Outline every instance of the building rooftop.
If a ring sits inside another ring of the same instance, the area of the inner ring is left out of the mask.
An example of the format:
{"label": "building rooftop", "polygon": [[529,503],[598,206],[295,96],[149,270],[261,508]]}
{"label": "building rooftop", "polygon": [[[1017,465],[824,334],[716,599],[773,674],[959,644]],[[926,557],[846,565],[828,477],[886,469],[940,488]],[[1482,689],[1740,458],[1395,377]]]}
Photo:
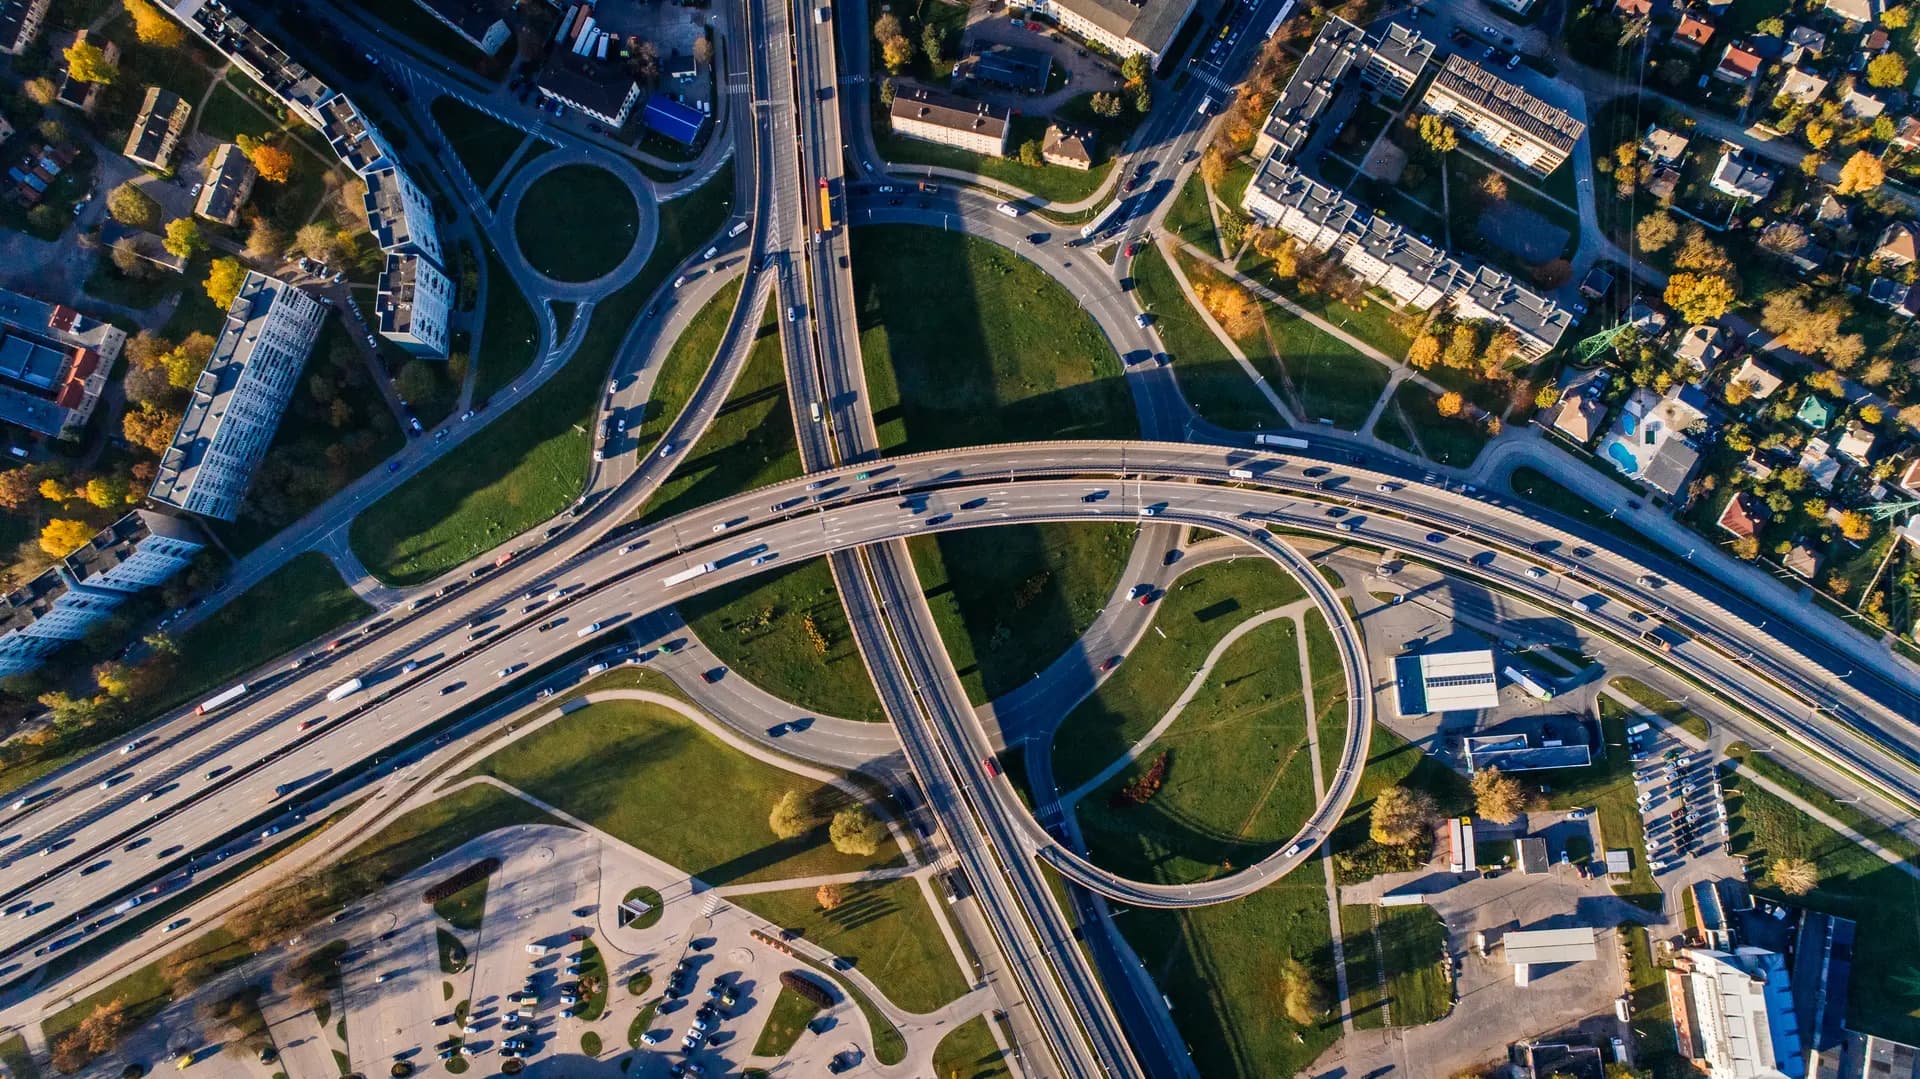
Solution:
{"label": "building rooftop", "polygon": [[1046,90],[1052,67],[1052,57],[1045,52],[1002,45],[963,59],[954,71],[955,77],[974,79],[1028,93],[1039,94]]}
{"label": "building rooftop", "polygon": [[1673,34],[1673,39],[1677,42],[1697,49],[1705,44],[1714,34],[1714,25],[1691,14],[1685,14],[1681,19]]}
{"label": "building rooftop", "polygon": [[301,110],[318,125],[318,106],[334,93],[327,85],[296,62],[278,45],[225,8],[199,0],[175,0],[172,9],[274,93]]}
{"label": "building rooftop", "polygon": [[43,17],[49,5],[49,0],[0,0],[0,51],[12,52],[24,47],[28,28],[36,16]]}
{"label": "building rooftop", "polygon": [[58,436],[69,422],[80,422],[74,410],[88,407],[88,385],[104,381],[103,356],[110,365],[125,334],[109,324],[94,320],[65,305],[52,304],[0,289],[0,419],[48,436]]}
{"label": "building rooftop", "polygon": [[1470,773],[1489,768],[1496,768],[1503,772],[1514,772],[1585,767],[1592,763],[1591,750],[1586,743],[1533,746],[1525,734],[1470,736],[1462,740]]}
{"label": "building rooftop", "polygon": [[[384,334],[407,334],[411,332],[414,298],[418,275],[422,272],[423,261],[419,256],[409,253],[391,252],[387,255],[384,269],[379,279],[376,307],[380,331]],[[438,273],[427,264],[425,273]]]}
{"label": "building rooftop", "polygon": [[0,604],[0,633],[25,629],[52,610],[55,603],[67,590],[67,580],[61,566],[54,566],[7,592]]}
{"label": "building rooftop", "polygon": [[1498,704],[1498,682],[1492,650],[1480,649],[1448,652],[1435,652],[1395,657],[1396,693],[1401,715],[1419,715],[1440,712],[1490,709]]}
{"label": "building rooftop", "polygon": [[1050,158],[1057,157],[1066,159],[1091,167],[1095,162],[1094,149],[1096,144],[1092,133],[1070,128],[1064,128],[1057,124],[1050,124],[1044,135],[1042,152],[1044,157]]}
{"label": "building rooftop", "polygon": [[1430,62],[1436,50],[1436,44],[1417,32],[1398,22],[1390,22],[1380,34],[1367,40],[1367,44],[1377,59],[1394,67],[1418,74]]}
{"label": "building rooftop", "polygon": [[406,246],[413,241],[413,225],[408,214],[402,186],[403,180],[397,166],[387,165],[364,175],[366,190],[364,204],[370,230],[381,248],[391,250]]}
{"label": "building rooftop", "polygon": [[[538,84],[544,92],[602,117],[620,117],[630,108],[639,91],[638,85],[621,65],[606,61],[593,60],[556,46],[538,77]],[[663,95],[655,94],[647,103],[650,109],[656,101],[672,101]]]}
{"label": "building rooftop", "polygon": [[698,138],[705,124],[705,117],[697,111],[664,95],[654,94],[648,100],[643,112],[643,121],[647,127],[684,145],[692,145]]}
{"label": "building rooftop", "polygon": [[1357,63],[1365,63],[1365,34],[1350,22],[1334,15],[1317,35],[1279,95],[1265,122],[1263,134],[1278,144],[1276,152],[1283,160],[1291,156],[1310,136],[1312,127],[1334,98],[1337,85]]}
{"label": "building rooftop", "polygon": [[382,139],[345,94],[336,94],[320,105],[320,114],[323,120],[322,133],[328,140],[335,154],[356,173],[361,174],[390,158]]}
{"label": "building rooftop", "polygon": [[216,150],[196,208],[198,215],[221,221],[231,221],[237,213],[240,203],[246,196],[255,177],[255,171],[250,161],[236,144],[225,143]]}
{"label": "building rooftop", "polygon": [[1785,960],[1777,953],[1753,947],[1740,947],[1732,953],[1710,949],[1689,949],[1685,954],[1693,968],[1687,978],[1702,1050],[1715,1074],[1736,1077],[1805,1076],[1806,1060]]}
{"label": "building rooftop", "polygon": [[86,544],[63,560],[63,564],[77,579],[89,583],[131,558],[141,543],[151,536],[160,535],[202,545],[206,542],[194,527],[178,518],[144,509],[136,509],[95,534]]}
{"label": "building rooftop", "polygon": [[1539,837],[1522,837],[1515,840],[1516,865],[1523,875],[1533,875],[1547,872],[1550,866],[1550,862],[1546,841]]}
{"label": "building rooftop", "polygon": [[1556,964],[1589,961],[1599,958],[1594,929],[1577,927],[1571,928],[1507,932],[1500,940],[1507,960],[1512,965]]}
{"label": "building rooftop", "polygon": [[1078,15],[1103,30],[1116,36],[1130,39],[1157,55],[1164,53],[1192,5],[1178,0],[1053,0],[1060,6]]}
{"label": "building rooftop", "polygon": [[503,21],[505,11],[511,11],[512,3],[501,4],[485,0],[414,0],[476,42],[484,41],[495,24]]}
{"label": "building rooftop", "polygon": [[141,110],[129,134],[124,152],[127,157],[143,164],[161,166],[191,107],[179,95],[158,86],[151,86],[148,90]]}
{"label": "building rooftop", "polygon": [[1564,111],[1538,99],[1521,88],[1457,54],[1449,56],[1434,85],[1496,118],[1510,129],[1520,131],[1562,154],[1569,154],[1585,130],[1585,124]]}
{"label": "building rooftop", "polygon": [[923,86],[902,86],[896,92],[890,111],[892,120],[910,120],[939,126],[958,131],[969,131],[995,138],[1004,137],[1011,120],[1011,111],[1003,107],[954,95]]}

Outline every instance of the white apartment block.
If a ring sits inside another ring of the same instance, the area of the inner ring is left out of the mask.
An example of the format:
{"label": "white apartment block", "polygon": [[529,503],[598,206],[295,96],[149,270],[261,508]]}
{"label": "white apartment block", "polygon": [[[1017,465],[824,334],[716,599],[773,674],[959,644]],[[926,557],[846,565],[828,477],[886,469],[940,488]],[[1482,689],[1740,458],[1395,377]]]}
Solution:
{"label": "white apartment block", "polygon": [[0,598],[0,678],[36,669],[44,658],[71,641],[78,640],[128,598],[129,593],[85,584],[63,565],[56,565]]}
{"label": "white apartment block", "polygon": [[257,273],[249,273],[227,314],[227,320],[205,368],[192,389],[190,402],[173,442],[163,456],[150,496],[154,501],[188,512],[227,521],[235,520],[253,474],[269,447],[328,311],[318,300],[285,282]]}
{"label": "white apartment block", "polygon": [[450,315],[454,305],[455,285],[430,260],[410,252],[389,252],[378,285],[376,315],[380,334],[411,353],[425,358],[446,359],[449,351]]}
{"label": "white apartment block", "polygon": [[418,4],[435,18],[477,49],[490,56],[497,54],[512,35],[506,22],[498,13],[501,9],[500,5],[472,0],[415,0]]}
{"label": "white apartment block", "polygon": [[133,511],[96,534],[88,543],[62,560],[65,567],[87,586],[132,592],[160,585],[188,566],[206,545],[203,535],[190,521],[145,509]]}
{"label": "white apartment block", "polygon": [[50,7],[52,0],[0,0],[0,53],[18,55],[36,40]]}
{"label": "white apartment block", "polygon": [[1034,12],[1052,18],[1071,33],[1110,50],[1118,56],[1145,55],[1154,65],[1158,62],[1196,6],[1196,0],[1040,0],[1030,6]]}
{"label": "white apartment block", "polygon": [[890,109],[891,128],[897,134],[991,156],[1005,156],[1011,117],[1010,109],[920,86],[908,84],[899,86]]}
{"label": "white apartment block", "polygon": [[1585,125],[1565,112],[1536,98],[1519,87],[1456,54],[1449,57],[1419,105],[1422,111],[1454,119],[1462,135],[1515,161],[1542,177],[1550,174],[1565,161],[1585,131]]}
{"label": "white apartment block", "polygon": [[357,174],[363,177],[374,170],[393,165],[397,160],[387,142],[344,94],[333,94],[318,105],[322,122],[320,130],[337,156]]}
{"label": "white apartment block", "polygon": [[425,194],[401,169],[388,165],[365,174],[366,192],[364,206],[370,230],[384,251],[410,251],[424,255],[437,264],[445,265],[433,207]]}

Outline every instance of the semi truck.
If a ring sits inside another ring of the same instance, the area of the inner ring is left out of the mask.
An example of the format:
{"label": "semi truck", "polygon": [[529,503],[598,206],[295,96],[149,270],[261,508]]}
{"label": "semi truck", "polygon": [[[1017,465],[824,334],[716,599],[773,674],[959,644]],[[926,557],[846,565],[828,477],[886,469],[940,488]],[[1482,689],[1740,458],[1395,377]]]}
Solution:
{"label": "semi truck", "polygon": [[1082,240],[1090,239],[1121,220],[1123,210],[1130,200],[1121,200],[1111,205],[1081,230],[1080,235]]}
{"label": "semi truck", "polygon": [[1306,440],[1291,436],[1261,433],[1255,436],[1255,444],[1302,450],[1310,448],[1310,444]]}
{"label": "semi truck", "polygon": [[326,695],[326,699],[330,701],[339,701],[363,689],[363,683],[361,679],[356,677],[333,688]]}
{"label": "semi truck", "polygon": [[205,715],[240,699],[248,693],[247,684],[241,683],[223,691],[204,701],[195,708],[194,715]]}
{"label": "semi truck", "polygon": [[1556,695],[1556,691],[1530,672],[1514,664],[1507,664],[1502,671],[1510,681],[1519,686],[1532,697],[1544,701],[1553,699]]}
{"label": "semi truck", "polygon": [[686,582],[712,571],[716,568],[716,563],[707,562],[692,568],[674,573],[662,579],[662,587],[669,587]]}

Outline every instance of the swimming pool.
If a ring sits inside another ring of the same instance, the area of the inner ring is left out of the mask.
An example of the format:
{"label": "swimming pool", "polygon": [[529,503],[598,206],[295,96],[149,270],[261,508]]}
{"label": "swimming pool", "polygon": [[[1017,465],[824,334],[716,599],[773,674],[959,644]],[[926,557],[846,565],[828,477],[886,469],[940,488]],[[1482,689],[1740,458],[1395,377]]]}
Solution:
{"label": "swimming pool", "polygon": [[1608,455],[1622,472],[1631,475],[1637,474],[1640,467],[1637,460],[1625,444],[1617,440],[1609,442],[1607,446]]}

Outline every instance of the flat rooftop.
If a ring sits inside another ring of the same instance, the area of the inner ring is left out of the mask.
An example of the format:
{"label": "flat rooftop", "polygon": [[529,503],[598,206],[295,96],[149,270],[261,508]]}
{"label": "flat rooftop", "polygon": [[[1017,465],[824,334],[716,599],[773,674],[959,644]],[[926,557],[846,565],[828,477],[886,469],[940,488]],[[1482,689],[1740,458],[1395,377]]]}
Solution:
{"label": "flat rooftop", "polygon": [[1593,928],[1575,928],[1508,932],[1501,941],[1507,961],[1513,965],[1557,964],[1590,961],[1598,958],[1598,949]]}

